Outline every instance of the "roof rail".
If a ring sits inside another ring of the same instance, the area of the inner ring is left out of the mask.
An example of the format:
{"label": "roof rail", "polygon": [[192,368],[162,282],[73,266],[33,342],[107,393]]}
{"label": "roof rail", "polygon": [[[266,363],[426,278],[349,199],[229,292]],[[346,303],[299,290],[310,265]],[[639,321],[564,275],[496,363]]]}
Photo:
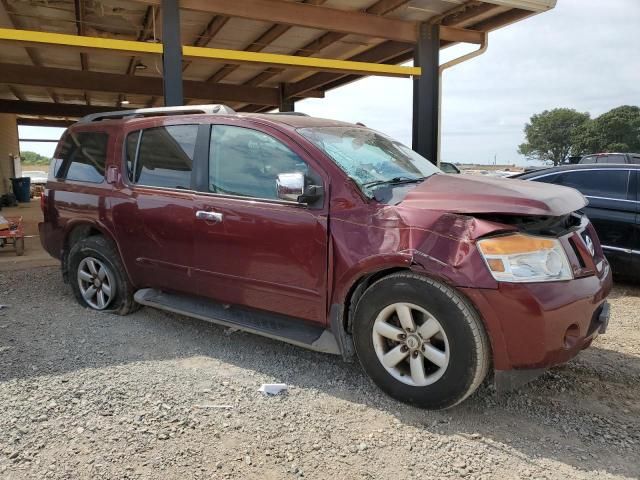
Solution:
{"label": "roof rail", "polygon": [[208,105],[192,105],[135,109],[131,109],[116,111],[91,114],[81,118],[77,123],[88,123],[111,119],[118,119],[127,117],[141,117],[150,116],[169,115],[208,114],[232,114],[237,113],[233,109],[225,105],[219,104],[210,104]]}
{"label": "roof rail", "polygon": [[297,112],[293,111],[295,112],[266,112],[263,114],[272,115],[279,115],[298,116],[304,116],[308,117],[309,115],[305,113],[301,112]]}

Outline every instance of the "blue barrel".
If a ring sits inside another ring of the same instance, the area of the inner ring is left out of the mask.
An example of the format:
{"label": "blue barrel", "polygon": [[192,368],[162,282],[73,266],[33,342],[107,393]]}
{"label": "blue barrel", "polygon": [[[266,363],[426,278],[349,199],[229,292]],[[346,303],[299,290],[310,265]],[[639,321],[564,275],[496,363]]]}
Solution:
{"label": "blue barrel", "polygon": [[26,203],[30,202],[30,177],[21,177],[17,178],[11,178],[12,183],[13,191],[17,201],[22,203]]}

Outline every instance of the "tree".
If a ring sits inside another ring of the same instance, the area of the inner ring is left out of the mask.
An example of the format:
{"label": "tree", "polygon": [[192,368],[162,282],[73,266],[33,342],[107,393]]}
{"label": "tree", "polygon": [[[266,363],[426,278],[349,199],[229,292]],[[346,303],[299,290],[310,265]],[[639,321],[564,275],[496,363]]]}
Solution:
{"label": "tree", "polygon": [[640,152],[640,108],[635,106],[620,106],[580,126],[574,133],[573,142],[576,149],[581,153],[614,152]]}
{"label": "tree", "polygon": [[589,113],[582,113],[572,109],[559,108],[551,110],[546,110],[539,114],[534,114],[523,130],[527,141],[519,146],[518,152],[530,159],[546,161],[552,161],[554,165],[560,164],[570,156],[581,153],[574,148],[573,139],[577,129],[589,121],[590,117]]}
{"label": "tree", "polygon": [[29,151],[22,151],[20,155],[23,161],[23,164],[28,165],[48,165],[50,161],[50,158],[41,155],[35,152]]}

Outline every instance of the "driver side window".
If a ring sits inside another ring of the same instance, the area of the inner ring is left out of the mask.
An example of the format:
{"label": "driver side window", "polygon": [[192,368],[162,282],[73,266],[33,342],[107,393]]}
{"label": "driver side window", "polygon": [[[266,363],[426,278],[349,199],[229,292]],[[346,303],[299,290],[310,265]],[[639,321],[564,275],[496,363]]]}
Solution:
{"label": "driver side window", "polygon": [[210,142],[209,163],[209,191],[215,193],[267,199],[278,199],[276,188],[276,179],[279,174],[300,172],[306,175],[309,173],[307,164],[296,154],[280,141],[265,133],[247,128],[225,125],[213,125]]}

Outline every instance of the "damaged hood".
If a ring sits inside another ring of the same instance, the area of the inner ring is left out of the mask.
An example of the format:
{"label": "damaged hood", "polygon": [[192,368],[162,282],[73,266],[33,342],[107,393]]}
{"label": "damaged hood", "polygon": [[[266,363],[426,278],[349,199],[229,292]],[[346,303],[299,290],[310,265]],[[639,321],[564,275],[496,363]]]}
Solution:
{"label": "damaged hood", "polygon": [[585,197],[574,189],[545,183],[511,179],[474,176],[470,175],[453,175],[437,174],[430,177],[409,192],[399,206],[409,208],[436,210],[465,214],[493,213],[500,214],[554,216],[561,216],[583,208],[587,203]]}

